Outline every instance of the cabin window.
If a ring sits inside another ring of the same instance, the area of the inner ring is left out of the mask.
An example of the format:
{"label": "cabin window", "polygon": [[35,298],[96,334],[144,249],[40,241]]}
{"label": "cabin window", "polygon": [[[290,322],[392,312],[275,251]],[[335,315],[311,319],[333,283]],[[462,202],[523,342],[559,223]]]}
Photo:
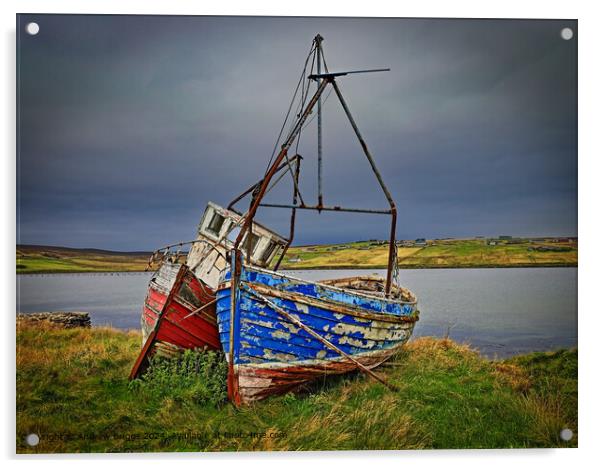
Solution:
{"label": "cabin window", "polygon": [[223,216],[216,212],[214,212],[213,216],[207,228],[210,232],[217,236],[220,232],[225,220]]}
{"label": "cabin window", "polygon": [[268,245],[264,251],[260,260],[264,263],[268,263],[277,246],[277,244],[273,241],[269,241]]}
{"label": "cabin window", "polygon": [[252,254],[259,240],[259,236],[256,235],[252,233],[248,233],[246,237],[245,238],[243,246],[243,251],[245,254],[250,250],[251,254]]}
{"label": "cabin window", "polygon": [[235,242],[237,237],[241,230],[242,229],[238,226],[233,226],[235,227],[231,229],[227,236],[227,238],[230,242],[234,243]]}

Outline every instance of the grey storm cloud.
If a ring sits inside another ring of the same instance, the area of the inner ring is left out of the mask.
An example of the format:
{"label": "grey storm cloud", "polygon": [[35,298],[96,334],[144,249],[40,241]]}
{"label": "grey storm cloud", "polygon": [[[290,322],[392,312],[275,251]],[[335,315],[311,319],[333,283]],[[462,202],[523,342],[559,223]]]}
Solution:
{"label": "grey storm cloud", "polygon": [[[152,249],[171,242],[191,239],[207,200],[225,204],[262,176],[314,35],[324,35],[325,56],[331,71],[391,67],[391,72],[340,78],[339,84],[399,208],[398,238],[482,235],[575,235],[577,230],[577,37],[565,42],[559,34],[563,27],[578,28],[575,20],[501,20],[314,18],[41,15],[18,15],[18,242],[129,250]],[[324,151],[325,203],[359,207],[386,207],[386,203],[333,92],[324,102]],[[386,237],[388,220],[375,216],[301,213],[296,243],[324,242]],[[315,119],[302,135],[299,151],[304,157],[301,186],[306,202],[316,202],[316,136]],[[259,219],[287,233],[288,212],[265,209]],[[269,195],[271,201],[291,201],[289,180]],[[29,21],[39,22],[40,34],[31,37],[23,31]]]}

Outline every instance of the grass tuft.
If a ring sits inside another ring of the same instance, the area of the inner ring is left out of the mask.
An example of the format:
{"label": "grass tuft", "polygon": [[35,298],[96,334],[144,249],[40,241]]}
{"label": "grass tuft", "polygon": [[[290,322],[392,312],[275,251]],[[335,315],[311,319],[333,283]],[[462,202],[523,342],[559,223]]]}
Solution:
{"label": "grass tuft", "polygon": [[170,359],[160,356],[156,356],[152,358],[148,369],[141,378],[130,382],[129,388],[138,393],[151,395],[157,398],[165,398],[185,404],[189,402],[201,405],[208,403],[216,407],[227,400],[227,365],[223,354],[211,351],[194,350],[187,350],[177,358]]}

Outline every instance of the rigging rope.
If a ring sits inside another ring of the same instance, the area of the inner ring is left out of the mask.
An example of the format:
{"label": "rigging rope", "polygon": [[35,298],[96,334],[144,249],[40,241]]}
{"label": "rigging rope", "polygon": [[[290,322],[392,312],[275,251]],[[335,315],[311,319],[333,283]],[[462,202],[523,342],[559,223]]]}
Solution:
{"label": "rigging rope", "polygon": [[267,173],[274,157],[279,144],[281,140],[282,134],[290,115],[291,110],[298,94],[299,88],[304,80],[309,59],[315,51],[315,46],[313,42],[304,64],[302,72],[296,87],[288,109],[283,123],[277,138],[270,158],[267,165],[264,175]]}
{"label": "rigging rope", "polygon": [[[296,152],[298,155],[298,149],[300,142],[301,132],[308,127],[315,118],[317,114],[314,114],[304,125],[299,133],[297,139],[296,148]],[[326,72],[328,73],[329,71],[325,58],[323,49],[321,49],[321,61],[324,66]],[[310,71],[310,75],[313,74],[314,66],[315,62],[314,61],[317,55],[317,48],[314,48],[314,57]],[[332,92],[332,88],[331,88],[325,98],[322,100],[321,105],[324,106],[328,100]],[[307,90],[309,90],[310,81],[308,80]],[[302,109],[305,103],[304,100],[301,107]],[[292,130],[292,126],[290,131],[289,129],[289,135]],[[306,93],[306,99],[308,94]]]}
{"label": "rigging rope", "polygon": [[[290,125],[287,134],[287,140],[293,131],[300,117],[309,96],[309,89],[311,84],[311,80],[306,80],[307,70],[305,66],[303,76],[303,84],[301,88],[301,98],[298,104],[295,109],[296,120],[293,120]],[[317,49],[313,48],[313,56],[312,63],[309,74],[313,74],[316,53]]]}
{"label": "rigging rope", "polygon": [[[304,63],[303,68],[295,89],[284,120],[273,148],[273,150],[265,170],[264,176],[268,172],[282,138],[284,132],[294,106],[294,114],[296,118],[291,120],[287,133],[287,139],[294,130],[309,97],[312,80],[308,80],[308,76],[313,74],[317,65],[318,58],[316,41],[313,41]],[[287,164],[287,168],[300,199],[303,205],[300,189],[293,173],[291,161],[288,154],[284,154]],[[303,126],[299,131],[296,137],[295,148],[295,153],[298,155],[302,131],[312,122],[317,114],[314,114]],[[328,74],[329,69],[324,56],[324,52],[321,48],[321,55],[319,58]],[[321,103],[326,104],[332,91],[332,88]],[[296,106],[294,105],[300,92],[300,97]],[[308,65],[310,70],[309,74],[307,73]],[[283,177],[278,177],[278,182]],[[273,188],[275,184],[270,187]]]}
{"label": "rigging rope", "polygon": [[[328,100],[331,94],[333,89],[331,88],[326,96],[322,102],[322,106],[324,106]],[[314,120],[317,114],[314,114],[304,125],[302,129],[303,130]]]}
{"label": "rigging rope", "polygon": [[[309,95],[309,89],[312,82],[308,79],[304,79],[305,92],[302,91],[302,96],[301,101],[299,105],[297,114],[297,118],[300,118],[300,113],[305,106],[307,99]],[[302,131],[308,126],[304,125],[299,132],[296,139],[295,153],[298,154]],[[313,74],[314,68],[316,61],[317,52],[317,48],[314,48],[313,56],[311,65],[309,75]],[[289,130],[289,136],[292,131],[294,127]],[[299,194],[300,196],[300,192],[298,191],[298,187],[296,187]],[[293,180],[295,179],[293,175]],[[307,83],[305,86],[305,82]]]}

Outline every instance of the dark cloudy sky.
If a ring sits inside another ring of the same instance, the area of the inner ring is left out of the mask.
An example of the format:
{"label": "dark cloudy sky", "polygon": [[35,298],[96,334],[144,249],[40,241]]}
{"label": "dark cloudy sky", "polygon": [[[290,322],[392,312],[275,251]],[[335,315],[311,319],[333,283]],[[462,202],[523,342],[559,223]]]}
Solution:
{"label": "dark cloudy sky", "polygon": [[[152,249],[171,242],[192,239],[201,214],[208,200],[224,205],[263,174],[313,36],[323,34],[326,59],[331,71],[391,67],[391,72],[343,77],[338,82],[399,208],[398,238],[518,235],[577,235],[577,40],[563,40],[559,32],[565,27],[578,28],[575,21],[189,17],[21,15],[17,23],[19,115],[18,206],[20,243],[131,250]],[[333,93],[324,104],[324,152],[325,204],[385,208],[386,203]],[[305,213],[298,218],[297,244],[387,237],[388,218],[371,215]],[[316,120],[303,134],[300,152],[304,157],[301,186],[306,202],[316,202]],[[288,211],[263,209],[260,219],[286,234]],[[289,180],[268,197],[272,201],[290,201]],[[40,34],[29,37],[22,27],[32,20],[40,24]]]}

